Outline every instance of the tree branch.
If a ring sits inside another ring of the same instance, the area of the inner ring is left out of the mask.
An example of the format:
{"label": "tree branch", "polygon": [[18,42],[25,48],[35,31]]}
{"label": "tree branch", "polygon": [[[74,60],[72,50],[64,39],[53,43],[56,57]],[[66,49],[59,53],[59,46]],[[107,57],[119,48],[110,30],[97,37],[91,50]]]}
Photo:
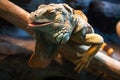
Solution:
{"label": "tree branch", "polygon": [[0,0],[0,17],[1,17],[6,20],[15,25],[23,29],[29,33],[31,34],[32,32],[31,31],[27,29],[29,18],[28,20],[29,16],[29,13],[18,6],[8,0]]}

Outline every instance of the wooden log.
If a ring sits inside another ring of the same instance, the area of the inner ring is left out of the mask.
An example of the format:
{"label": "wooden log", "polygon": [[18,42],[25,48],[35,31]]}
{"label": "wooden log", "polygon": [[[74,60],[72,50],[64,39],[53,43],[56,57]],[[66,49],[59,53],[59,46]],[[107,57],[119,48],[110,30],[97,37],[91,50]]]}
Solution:
{"label": "wooden log", "polygon": [[6,20],[15,25],[21,28],[30,33],[33,33],[28,29],[27,29],[29,18],[28,20],[29,14],[29,13],[18,6],[8,0],[0,0],[0,17],[1,17]]}
{"label": "wooden log", "polygon": [[[89,66],[87,69],[88,70],[91,72],[93,68],[98,70],[99,71],[103,72],[111,76],[117,78],[115,79],[119,79],[120,77],[120,62],[102,53],[105,53],[100,51],[94,56],[94,57]],[[4,45],[4,47],[6,46],[6,48],[4,48],[4,50],[9,49],[11,50],[9,51],[13,53],[10,54],[6,54],[4,53],[2,54],[9,55],[16,55],[20,53],[18,52],[24,53],[26,55],[30,56],[32,52],[33,50],[34,52],[35,42],[32,40],[26,40],[13,38],[6,36],[6,37],[4,36],[0,36],[0,40],[9,40],[9,44],[8,42],[5,43],[10,45],[9,46]],[[67,47],[61,46],[60,51],[62,51],[61,55],[63,55],[61,56],[71,62],[74,62],[73,58],[76,59],[75,54],[72,53],[73,51],[74,50],[69,48],[71,47]],[[75,65],[68,64],[66,65],[72,66],[71,71],[73,71],[73,67]],[[62,70],[67,73],[66,71],[70,71],[68,69],[64,70],[64,67]],[[0,47],[3,47],[3,45],[2,46],[1,43],[3,44],[3,43],[2,41],[0,44]],[[5,56],[0,57],[3,58],[5,58]],[[59,56],[58,58],[55,59],[58,60],[59,60]],[[65,64],[67,63],[65,62],[64,62]],[[13,49],[10,48],[15,48]],[[75,72],[71,72],[73,73]]]}
{"label": "wooden log", "polygon": [[[0,35],[0,53],[6,55],[14,55],[23,53],[27,55],[30,55],[34,50],[35,45],[34,47],[35,44],[34,41],[21,39],[13,38],[12,38],[8,36],[4,36]],[[30,47],[29,45],[30,43]]]}
{"label": "wooden log", "polygon": [[[22,9],[16,5],[7,0],[0,0],[0,17],[1,17],[6,20],[19,27],[23,29],[31,34],[33,33],[27,29],[27,25],[29,21],[28,16],[29,18],[29,13]],[[109,75],[117,74],[117,77],[116,75],[113,75],[116,76],[116,78],[117,78],[119,74],[120,77],[120,66],[119,68],[120,62],[118,61],[116,61],[116,60],[104,55],[105,54],[99,53],[99,56],[98,54],[95,56],[97,60],[95,60],[96,64],[97,66],[97,64],[101,63],[103,64],[98,66],[102,68],[100,68],[98,69],[104,71],[105,70],[108,70],[104,72],[108,74],[111,74]],[[73,57],[73,55],[76,55],[69,52],[73,52],[67,47],[61,46],[63,47],[59,50],[63,52],[62,55],[62,56],[72,62],[75,62],[71,60],[71,57]],[[18,44],[19,43],[15,43],[17,44],[21,46],[21,47],[25,46],[26,50],[30,45],[27,46]],[[69,53],[64,53],[64,50],[67,49],[68,48],[67,52]],[[29,48],[33,50],[34,48],[34,46],[30,46],[33,48]],[[89,65],[91,66],[95,66],[95,65]],[[104,70],[103,69],[103,66],[105,67],[104,68]],[[33,44],[35,43],[30,43]],[[105,66],[104,65],[106,65],[107,66]],[[98,67],[94,67],[96,68]]]}
{"label": "wooden log", "polygon": [[[98,67],[96,66],[93,67],[97,67],[95,68],[99,69],[108,74],[112,76],[117,77],[117,79],[120,79],[120,61],[118,61],[106,55],[101,52],[99,52],[95,55],[96,61],[95,60],[96,65],[98,65]],[[101,64],[101,68],[100,66]],[[98,63],[97,64],[97,62],[98,62]]]}

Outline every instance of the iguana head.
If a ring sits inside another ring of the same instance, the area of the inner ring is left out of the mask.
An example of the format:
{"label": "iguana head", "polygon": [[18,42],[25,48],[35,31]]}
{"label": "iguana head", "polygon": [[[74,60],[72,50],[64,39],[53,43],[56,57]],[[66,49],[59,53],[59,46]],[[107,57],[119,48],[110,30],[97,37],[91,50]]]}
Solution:
{"label": "iguana head", "polygon": [[53,42],[58,43],[63,43],[69,40],[71,34],[73,29],[73,23],[72,25],[73,21],[72,22],[73,18],[72,20],[73,13],[73,9],[66,4],[50,4],[48,5],[40,5],[37,10],[31,13],[30,16],[30,20],[29,27],[35,31],[39,31],[43,32],[48,35],[49,35]]}

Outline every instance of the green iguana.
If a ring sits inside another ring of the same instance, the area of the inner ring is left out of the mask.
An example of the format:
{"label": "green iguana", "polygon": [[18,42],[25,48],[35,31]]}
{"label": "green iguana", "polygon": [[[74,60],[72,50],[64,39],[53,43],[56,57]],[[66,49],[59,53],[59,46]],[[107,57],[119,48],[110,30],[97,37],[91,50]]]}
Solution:
{"label": "green iguana", "polygon": [[94,33],[94,31],[93,29],[87,21],[87,17],[80,11],[75,10],[67,5],[68,4],[50,4],[48,5],[40,5],[37,10],[36,10],[30,14],[30,17],[29,28],[33,30],[35,35],[34,35],[36,42],[35,51],[32,55],[28,63],[29,65],[29,66],[37,68],[43,68],[47,66],[54,58],[58,52],[58,48],[60,45],[64,45],[71,46],[78,45],[75,47],[82,45],[86,45],[91,47],[83,53],[75,53],[78,58],[79,59],[75,61],[76,66],[75,70],[80,71],[87,65],[92,57],[100,48],[103,42],[103,38],[99,35]]}

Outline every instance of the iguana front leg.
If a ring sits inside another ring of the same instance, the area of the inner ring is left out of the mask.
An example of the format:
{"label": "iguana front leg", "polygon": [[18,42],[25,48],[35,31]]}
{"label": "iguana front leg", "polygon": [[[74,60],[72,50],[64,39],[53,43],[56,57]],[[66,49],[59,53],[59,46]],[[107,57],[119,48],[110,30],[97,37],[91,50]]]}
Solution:
{"label": "iguana front leg", "polygon": [[78,72],[80,72],[84,67],[87,68],[90,62],[93,57],[99,50],[102,44],[93,44],[95,45],[91,45],[91,47],[85,52],[84,52],[81,56],[79,52],[77,55],[77,57],[81,58],[77,60],[73,63],[76,64],[75,70]]}
{"label": "iguana front leg", "polygon": [[[70,41],[71,41],[76,44],[90,46],[90,48],[88,50],[84,49],[86,50],[83,54],[79,53],[76,53],[77,57],[81,57],[79,59],[74,62],[74,64],[76,64],[75,70],[78,72],[80,72],[82,69],[87,67],[89,63],[92,58],[99,50],[103,42],[103,38],[99,35],[94,33],[94,32],[91,26],[90,25],[86,25],[88,26],[82,27],[80,30],[80,28],[76,28],[72,36],[71,37]],[[79,27],[79,25],[77,26]]]}

